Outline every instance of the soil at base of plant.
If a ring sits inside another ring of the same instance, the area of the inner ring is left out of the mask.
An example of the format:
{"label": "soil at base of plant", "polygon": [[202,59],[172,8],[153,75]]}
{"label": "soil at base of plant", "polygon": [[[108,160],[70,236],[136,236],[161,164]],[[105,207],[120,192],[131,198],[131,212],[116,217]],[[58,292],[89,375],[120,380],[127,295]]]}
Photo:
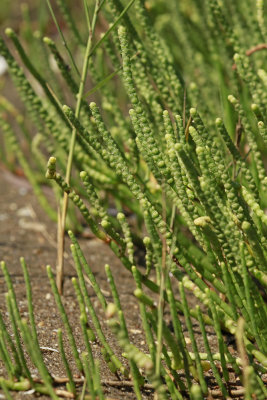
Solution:
{"label": "soil at base of plant", "polygon": [[[72,353],[55,303],[46,271],[46,265],[50,265],[54,271],[56,260],[56,223],[51,222],[39,205],[28,183],[24,178],[18,177],[1,168],[0,173],[0,259],[5,261],[14,286],[21,315],[27,319],[28,315],[25,286],[19,258],[23,256],[27,264],[31,280],[35,316],[40,346],[55,350],[43,350],[44,361],[52,375],[65,378],[66,374],[58,352],[57,329],[63,328],[65,350],[74,374],[80,375],[73,360]],[[103,290],[108,302],[112,302],[112,297],[104,269],[105,264],[110,264],[115,281],[120,293],[120,297],[127,321],[129,332],[135,345],[144,349],[141,321],[139,317],[138,306],[133,295],[135,284],[128,271],[124,269],[118,260],[104,243],[89,234],[89,238],[79,238],[79,242],[100,286]],[[65,274],[63,302],[80,352],[85,351],[79,321],[79,309],[71,280],[76,274],[74,265],[69,250],[70,241],[66,236],[65,261]],[[135,395],[131,388],[124,386],[117,388],[109,385],[109,381],[118,381],[118,377],[111,373],[102,358],[100,344],[97,342],[92,345],[95,358],[100,360],[101,372],[104,394],[109,397],[119,399],[134,399]],[[115,343],[115,339],[106,327],[105,316],[100,304],[93,290],[88,283],[88,290],[90,297],[108,340],[117,353],[121,355],[121,351]],[[5,296],[6,286],[1,270],[0,275],[0,310],[6,318]],[[34,399],[34,395],[12,392],[13,399]],[[6,375],[1,364],[0,371],[0,376]],[[150,398],[150,392],[144,392],[144,398]],[[41,399],[48,399],[48,396],[37,396]],[[33,375],[36,369],[32,366]],[[5,318],[7,325],[9,319]],[[127,361],[123,360],[126,366]]]}
{"label": "soil at base of plant", "polygon": [[[56,223],[52,222],[41,208],[28,183],[23,177],[19,177],[8,172],[4,167],[0,167],[0,259],[5,261],[12,279],[21,315],[27,319],[28,315],[25,285],[19,259],[22,255],[27,263],[32,285],[34,310],[39,341],[43,354],[44,360],[51,374],[58,377],[67,377],[58,351],[57,332],[59,328],[63,329],[65,351],[71,367],[75,375],[79,376],[74,360],[51,289],[46,272],[46,265],[50,265],[54,271],[56,259]],[[80,237],[79,242],[101,288],[106,296],[107,302],[112,302],[112,298],[104,267],[107,262],[110,266],[118,289],[130,336],[131,341],[140,349],[147,352],[138,305],[133,294],[135,284],[130,274],[121,264],[108,247],[102,242],[89,234],[87,238]],[[73,330],[79,352],[85,351],[79,321],[79,309],[71,280],[76,274],[69,248],[70,241],[66,236],[65,275],[63,303]],[[112,399],[136,399],[134,391],[122,383],[117,387],[124,378],[111,373],[102,358],[100,345],[97,340],[92,346],[94,357],[100,361],[102,385],[105,396]],[[122,351],[116,344],[116,340],[107,328],[104,312],[93,290],[88,283],[88,291],[109,343],[126,366],[127,362],[121,355]],[[9,330],[10,329],[5,302],[6,284],[1,270],[0,275],[0,311],[4,317]],[[41,400],[51,398],[47,396],[20,392],[12,392],[13,399],[33,399],[37,396]],[[217,351],[216,337],[210,328],[209,338],[212,346],[212,350]],[[201,336],[198,326],[194,325],[197,340],[201,351],[203,351]],[[152,399],[155,395],[149,390],[143,390],[143,399]],[[194,297],[189,295],[190,307],[194,306],[197,301]],[[3,366],[0,362],[0,376],[6,376]],[[30,368],[34,376],[36,370],[32,364]],[[48,198],[53,195],[45,188]],[[234,386],[240,384],[233,379]],[[79,390],[83,389],[81,384]]]}

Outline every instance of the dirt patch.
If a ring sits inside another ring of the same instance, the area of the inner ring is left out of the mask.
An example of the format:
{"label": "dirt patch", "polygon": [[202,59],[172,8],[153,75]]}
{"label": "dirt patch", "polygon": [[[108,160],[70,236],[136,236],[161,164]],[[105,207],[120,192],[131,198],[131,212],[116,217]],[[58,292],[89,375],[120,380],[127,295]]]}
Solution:
{"label": "dirt patch", "polygon": [[[27,303],[23,275],[19,260],[20,256],[24,256],[28,267],[32,285],[35,316],[40,346],[52,348],[57,351],[43,350],[44,360],[52,375],[60,377],[66,376],[58,351],[57,335],[56,330],[63,327],[54,299],[46,272],[46,265],[50,264],[54,269],[56,257],[56,224],[50,221],[40,207],[26,180],[17,177],[2,168],[0,175],[0,258],[5,261],[12,279],[21,314],[27,318]],[[106,295],[107,301],[112,301],[110,290],[103,267],[106,263],[110,264],[113,275],[120,292],[120,297],[125,314],[131,339],[135,345],[144,350],[141,321],[138,310],[138,305],[133,295],[135,284],[129,272],[125,269],[107,246],[97,239],[91,239],[79,238],[79,242],[101,288]],[[79,321],[79,308],[71,281],[76,274],[69,250],[70,239],[66,238],[65,281],[63,302],[72,327],[79,351],[85,351]],[[105,394],[118,399],[134,399],[135,395],[131,388],[123,387],[116,388],[109,386],[108,381],[118,380],[109,370],[105,362],[101,362],[101,375],[104,383],[103,387]],[[103,329],[111,346],[120,354],[122,353],[115,344],[115,340],[106,327],[103,311],[94,292],[88,283],[88,293],[102,324]],[[5,297],[6,287],[2,273],[0,273],[0,302],[1,312],[5,313]],[[74,374],[78,374],[67,339],[64,337],[65,350]],[[94,357],[101,360],[101,347],[97,341],[93,346]],[[13,398],[25,398],[24,394],[18,393]],[[144,393],[145,398],[150,398],[149,393]],[[0,377],[5,373],[0,368]],[[41,396],[40,398],[44,399],[49,397]],[[27,399],[34,396],[27,395]]]}

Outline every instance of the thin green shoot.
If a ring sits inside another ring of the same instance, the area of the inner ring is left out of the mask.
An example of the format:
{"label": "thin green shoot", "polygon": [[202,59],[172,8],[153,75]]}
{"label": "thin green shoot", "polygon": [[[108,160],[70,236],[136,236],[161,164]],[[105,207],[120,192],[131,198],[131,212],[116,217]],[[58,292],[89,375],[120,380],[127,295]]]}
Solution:
{"label": "thin green shoot", "polygon": [[57,21],[55,14],[51,5],[51,4],[50,0],[46,0],[47,2],[48,7],[54,22],[56,26],[63,43],[63,44],[67,51],[73,66],[78,76],[80,77],[80,73],[78,68],[75,62],[71,52],[66,41],[62,31]]}
{"label": "thin green shoot", "polygon": [[[99,10],[100,2],[101,1],[97,0],[95,5],[94,14],[92,19],[91,28],[89,32],[86,49],[85,53],[81,78],[79,87],[79,91],[77,96],[77,100],[75,112],[75,117],[79,118],[82,102],[82,98],[86,81],[87,74],[88,70],[88,66],[92,42],[95,30],[96,22]],[[62,207],[61,220],[61,225],[58,236],[58,253],[57,274],[57,278],[56,276],[58,290],[62,295],[63,286],[64,264],[64,239],[66,220],[67,211],[68,205],[68,194],[64,192],[63,203]],[[72,165],[77,131],[75,127],[72,132],[69,150],[66,172],[66,176],[65,180],[67,184],[69,184],[71,175]]]}

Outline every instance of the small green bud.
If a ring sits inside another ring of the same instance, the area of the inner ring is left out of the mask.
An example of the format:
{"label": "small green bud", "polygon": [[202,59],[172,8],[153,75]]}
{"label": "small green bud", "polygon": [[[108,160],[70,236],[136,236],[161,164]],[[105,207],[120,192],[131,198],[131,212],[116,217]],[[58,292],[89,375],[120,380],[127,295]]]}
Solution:
{"label": "small green bud", "polygon": [[80,178],[84,181],[88,176],[87,172],[85,171],[81,171],[80,174]]}
{"label": "small green bud", "polygon": [[166,134],[165,137],[166,141],[171,140],[172,137],[171,134]]}
{"label": "small green bud", "polygon": [[106,273],[110,272],[110,268],[109,264],[105,264],[105,269]]}
{"label": "small green bud", "polygon": [[126,31],[124,27],[121,25],[118,29],[118,35],[120,36],[125,35]]}
{"label": "small green bud", "polygon": [[202,216],[200,217],[199,217],[194,220],[194,224],[197,226],[205,227],[207,224],[211,224],[212,221],[211,220],[209,216]]}
{"label": "small green bud", "polygon": [[202,392],[200,386],[198,384],[194,384],[194,386],[193,384],[190,390],[191,394],[193,400],[202,400],[203,398]]}
{"label": "small green bud", "polygon": [[125,215],[123,213],[119,212],[117,215],[117,219],[122,222],[123,221],[125,220]]}
{"label": "small green bud", "polygon": [[181,151],[183,146],[182,145],[181,143],[176,143],[174,147],[175,147],[175,150],[179,152],[180,151]]}
{"label": "small green bud", "polygon": [[47,168],[46,175],[45,175],[47,179],[53,179],[55,177],[56,167],[56,158],[54,157],[50,157],[47,164]]}
{"label": "small green bud", "polygon": [[62,108],[63,112],[67,114],[72,111],[70,107],[66,105],[63,105]]}
{"label": "small green bud", "polygon": [[107,305],[106,312],[106,318],[108,319],[113,318],[116,314],[117,313],[117,309],[114,303],[110,303]]}
{"label": "small green bud", "polygon": [[223,122],[221,118],[216,118],[215,122],[218,127],[221,127],[223,124]]}
{"label": "small green bud", "polygon": [[13,29],[9,27],[5,29],[5,32],[6,36],[10,37],[15,36],[15,33]]}
{"label": "small green bud", "polygon": [[46,36],[43,38],[43,42],[48,45],[50,45],[54,44],[53,40],[50,38]]}
{"label": "small green bud", "polygon": [[195,82],[191,82],[189,86],[189,89],[194,91],[195,90],[197,89],[197,86]]}
{"label": "small green bud", "polygon": [[151,244],[151,240],[150,237],[146,237],[148,236],[144,237],[143,242],[145,245],[145,246],[149,246],[147,245]]}
{"label": "small green bud", "polygon": [[110,224],[108,220],[107,219],[103,219],[101,222],[101,226],[105,229],[109,228]]}
{"label": "small green bud", "polygon": [[51,166],[56,165],[56,157],[51,156],[49,159],[48,164],[48,166]]}
{"label": "small green bud", "polygon": [[233,58],[235,62],[241,61],[240,60],[241,58],[239,54],[238,53],[234,54],[234,57]]}
{"label": "small green bud", "polygon": [[253,103],[252,105],[251,103],[251,109],[254,113],[255,112],[259,111],[259,108],[257,104]]}
{"label": "small green bud", "polygon": [[229,101],[233,104],[237,104],[237,100],[233,95],[229,95],[228,98]]}
{"label": "small green bud", "polygon": [[140,288],[137,288],[134,292],[134,296],[145,304],[146,304],[151,307],[155,307],[155,305],[152,299],[151,299],[146,295],[144,293]]}
{"label": "small green bud", "polygon": [[205,151],[204,147],[200,146],[197,146],[196,149],[196,153],[199,154],[199,155],[204,153]]}
{"label": "small green bud", "polygon": [[92,110],[92,108],[96,109],[97,107],[97,106],[95,102],[91,102],[89,105]]}
{"label": "small green bud", "polygon": [[190,108],[190,114],[193,118],[195,116],[197,112],[196,108]]}
{"label": "small green bud", "polygon": [[244,221],[242,224],[242,230],[246,231],[249,230],[250,226],[251,226],[249,222],[248,221]]}
{"label": "small green bud", "polygon": [[99,211],[94,207],[91,207],[90,210],[90,214],[96,217],[100,216],[99,215]]}

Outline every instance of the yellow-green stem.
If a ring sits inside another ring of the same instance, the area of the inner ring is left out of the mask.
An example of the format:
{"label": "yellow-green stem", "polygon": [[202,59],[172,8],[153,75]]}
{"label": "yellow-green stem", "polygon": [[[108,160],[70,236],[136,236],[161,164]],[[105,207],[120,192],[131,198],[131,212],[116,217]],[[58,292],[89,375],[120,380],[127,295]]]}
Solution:
{"label": "yellow-green stem", "polygon": [[[58,289],[60,294],[62,294],[63,285],[64,267],[64,245],[65,241],[64,238],[66,222],[66,217],[68,205],[68,197],[67,193],[64,193],[62,209],[61,218],[61,224],[60,231],[58,237],[58,257],[57,262],[56,281]],[[79,118],[81,107],[83,94],[87,75],[88,65],[92,43],[92,39],[94,34],[97,16],[99,11],[100,5],[100,0],[96,0],[95,8],[90,31],[89,32],[83,66],[78,95],[77,96],[77,102],[75,112],[75,117]],[[73,157],[77,132],[75,127],[72,132],[69,151],[65,180],[69,185],[71,174]]]}
{"label": "yellow-green stem", "polygon": [[[158,307],[158,318],[157,341],[156,362],[155,369],[156,375],[158,378],[160,377],[161,363],[162,341],[163,327],[163,321],[164,299],[165,282],[166,274],[166,256],[167,250],[166,239],[163,235],[162,242],[162,263],[160,279],[160,289]],[[163,211],[163,219],[166,223],[166,201],[164,193],[162,197]]]}

